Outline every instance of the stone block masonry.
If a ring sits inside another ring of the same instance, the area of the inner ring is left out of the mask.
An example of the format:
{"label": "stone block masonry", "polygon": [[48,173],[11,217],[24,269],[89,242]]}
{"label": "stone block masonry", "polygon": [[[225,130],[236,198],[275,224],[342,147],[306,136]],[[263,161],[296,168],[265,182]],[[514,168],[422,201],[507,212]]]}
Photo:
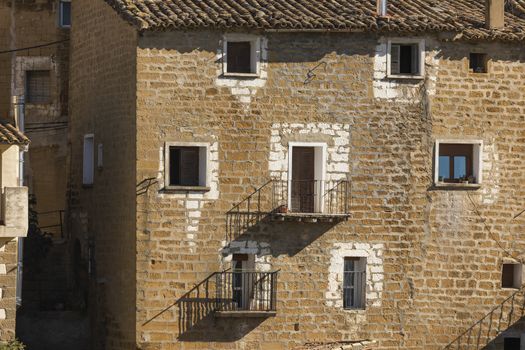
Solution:
{"label": "stone block masonry", "polygon": [[[127,349],[134,340],[141,349],[291,349],[314,343],[341,343],[375,339],[378,349],[439,349],[511,293],[500,288],[501,264],[509,251],[518,261],[525,248],[522,232],[525,218],[511,219],[522,205],[525,165],[519,151],[525,148],[523,134],[525,54],[521,44],[445,42],[434,36],[425,36],[426,79],[396,84],[378,73],[386,68],[379,55],[387,38],[367,34],[265,33],[264,83],[255,79],[253,87],[219,83],[224,33],[216,31],[144,32],[134,38],[115,15],[100,29],[99,19],[108,16],[108,8],[90,3],[81,18],[83,26],[116,34],[109,39],[125,53],[113,60],[94,47],[74,55],[72,82],[74,106],[72,169],[80,169],[81,135],[93,128],[107,146],[103,161],[114,166],[97,174],[93,189],[82,189],[77,170],[72,185],[78,211],[86,213],[86,231],[95,239],[99,311],[108,318],[104,342],[107,349]],[[225,213],[273,177],[287,180],[289,147],[294,142],[315,142],[327,145],[326,174],[333,179],[349,178],[352,184],[351,218],[341,223],[275,222],[263,219],[245,229],[238,237],[228,237]],[[279,272],[277,291],[277,316],[264,319],[215,319],[208,303],[215,295],[200,290],[212,273],[231,267],[234,254],[253,254],[256,269]],[[451,138],[484,140],[483,185],[476,191],[434,189],[434,140]],[[207,142],[213,150],[212,191],[170,193],[161,186],[165,142]],[[364,311],[342,309],[342,269],[345,257],[367,257],[367,303]],[[94,72],[103,83],[110,76],[105,92],[118,100],[100,100],[83,78],[93,75],[82,62],[106,59]],[[469,73],[467,58],[472,50],[484,50],[492,55],[489,73]],[[150,178],[159,181],[143,194],[135,197],[134,185]],[[79,42],[89,42],[84,33],[79,33]],[[392,92],[382,92],[384,82]]]}

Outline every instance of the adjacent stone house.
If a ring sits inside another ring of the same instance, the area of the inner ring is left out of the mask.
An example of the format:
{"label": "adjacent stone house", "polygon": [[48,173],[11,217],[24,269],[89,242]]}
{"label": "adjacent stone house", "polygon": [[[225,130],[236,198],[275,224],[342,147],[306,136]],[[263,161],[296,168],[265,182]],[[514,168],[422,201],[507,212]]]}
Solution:
{"label": "adjacent stone house", "polygon": [[18,103],[25,103],[25,131],[32,139],[32,146],[25,158],[25,182],[36,199],[35,210],[40,213],[39,220],[40,225],[57,239],[61,239],[64,232],[59,225],[66,206],[67,146],[69,47],[70,10],[71,0],[34,0],[30,1],[10,0],[0,0],[0,120],[13,124],[13,97],[19,98]]}
{"label": "adjacent stone house", "polygon": [[[70,90],[71,131],[70,224],[72,234],[80,241],[83,258],[89,261],[89,292],[94,349],[242,349],[347,348],[373,345],[381,349],[442,349],[506,299],[520,301],[525,219],[523,214],[525,169],[525,3],[521,1],[446,0],[430,2],[410,0],[375,1],[339,0],[204,1],[78,0],[73,3]],[[473,345],[472,335],[480,342],[511,349],[522,335],[505,312],[507,323],[497,334],[486,330],[460,339]]]}
{"label": "adjacent stone house", "polygon": [[1,192],[0,223],[0,343],[14,339],[15,333],[17,296],[16,292],[19,281],[17,271],[18,238],[27,236],[28,227],[28,188],[20,185],[20,155],[27,150],[29,139],[15,127],[10,124],[0,124],[0,184]]}

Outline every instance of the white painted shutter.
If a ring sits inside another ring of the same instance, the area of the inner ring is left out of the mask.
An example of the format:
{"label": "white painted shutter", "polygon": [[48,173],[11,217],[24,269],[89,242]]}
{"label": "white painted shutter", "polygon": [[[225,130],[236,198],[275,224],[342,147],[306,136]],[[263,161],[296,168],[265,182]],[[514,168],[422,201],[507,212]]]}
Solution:
{"label": "white painted shutter", "polygon": [[393,74],[399,74],[400,70],[400,45],[398,44],[393,44],[391,45],[390,56],[390,73]]}
{"label": "white painted shutter", "polygon": [[420,73],[420,64],[419,49],[419,45],[417,44],[413,44],[412,47],[411,53],[412,55],[412,74],[415,75],[419,75]]}
{"label": "white painted shutter", "polygon": [[94,176],[94,135],[84,135],[83,156],[83,185],[92,185]]}

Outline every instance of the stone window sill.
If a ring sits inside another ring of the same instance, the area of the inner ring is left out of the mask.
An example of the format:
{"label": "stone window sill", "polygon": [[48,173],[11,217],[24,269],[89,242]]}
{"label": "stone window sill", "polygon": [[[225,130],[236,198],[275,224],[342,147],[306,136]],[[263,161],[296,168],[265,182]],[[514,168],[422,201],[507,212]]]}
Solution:
{"label": "stone window sill", "polygon": [[420,80],[424,79],[424,76],[418,75],[401,75],[391,74],[386,76],[389,79],[396,80],[394,79],[411,80]]}
{"label": "stone window sill", "polygon": [[222,76],[224,78],[229,78],[250,79],[254,79],[259,78],[259,74],[257,73],[238,73],[228,72],[224,72]]}
{"label": "stone window sill", "polygon": [[162,191],[162,192],[169,193],[190,192],[207,192],[211,190],[211,188],[206,186],[166,186]]}
{"label": "stone window sill", "polygon": [[441,183],[443,182],[434,184],[434,189],[443,190],[476,190],[480,188],[482,184],[473,184],[453,183]]}

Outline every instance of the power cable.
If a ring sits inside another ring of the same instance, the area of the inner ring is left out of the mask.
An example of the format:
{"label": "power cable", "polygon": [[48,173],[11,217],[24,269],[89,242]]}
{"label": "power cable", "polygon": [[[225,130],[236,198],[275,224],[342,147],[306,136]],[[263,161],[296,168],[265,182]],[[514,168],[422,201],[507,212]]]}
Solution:
{"label": "power cable", "polygon": [[2,51],[0,51],[0,54],[12,53],[15,52],[29,50],[39,48],[56,45],[59,44],[70,41],[68,40],[70,39],[63,39],[65,40],[56,41],[38,45],[27,47],[14,49]]}

